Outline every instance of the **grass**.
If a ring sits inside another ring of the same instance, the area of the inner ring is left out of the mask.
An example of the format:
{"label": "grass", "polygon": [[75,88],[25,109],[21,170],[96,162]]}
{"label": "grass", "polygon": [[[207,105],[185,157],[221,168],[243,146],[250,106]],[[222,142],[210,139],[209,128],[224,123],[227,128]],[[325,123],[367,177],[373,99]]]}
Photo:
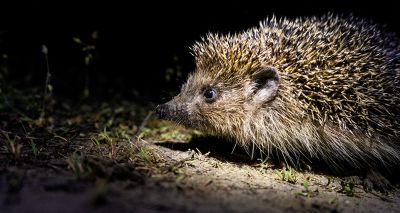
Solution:
{"label": "grass", "polygon": [[25,127],[21,121],[21,125],[23,129],[25,134],[25,138],[27,139],[32,151],[33,154],[36,158],[39,155],[40,151],[40,149],[36,146],[38,145],[34,142],[34,138],[30,136],[29,136],[28,132],[27,132]]}
{"label": "grass", "polygon": [[21,151],[23,146],[18,141],[20,138],[18,136],[14,136],[12,139],[7,132],[3,131],[2,133],[5,139],[4,141],[5,145],[4,146],[8,153],[12,155],[15,160],[18,161],[21,159],[21,155],[22,151]]}
{"label": "grass", "polygon": [[306,177],[303,181],[303,190],[299,192],[296,193],[296,195],[307,197],[314,197],[318,195],[319,193],[318,189],[312,191],[312,189],[311,191],[309,187],[310,185],[310,179],[311,179],[309,175],[308,177]]}
{"label": "grass", "polygon": [[268,170],[266,169],[272,168],[272,165],[270,163],[268,158],[262,159],[261,158],[257,160],[260,162],[256,164],[256,168],[257,166],[261,172],[262,170],[262,172]]}
{"label": "grass", "polygon": [[148,137],[146,138],[151,138],[160,142],[166,141],[175,142],[185,142],[190,141],[193,137],[197,137],[202,135],[202,133],[194,129],[189,129],[171,122],[163,120],[150,120],[147,125],[147,127],[142,130],[138,137],[139,138]]}
{"label": "grass", "polygon": [[138,154],[139,159],[146,163],[151,163],[152,161],[153,155],[152,157],[152,152],[149,148],[144,147],[140,148],[140,150]]}
{"label": "grass", "polygon": [[103,142],[108,143],[112,143],[113,139],[111,138],[110,133],[106,128],[103,128],[103,130],[97,134],[93,136],[90,138],[93,143],[98,146]]}
{"label": "grass", "polygon": [[296,177],[294,169],[289,166],[290,167],[279,169],[275,169],[275,174],[283,181],[288,182],[294,184],[295,184],[297,180]]}
{"label": "grass", "polygon": [[40,152],[40,150],[37,146],[37,145],[33,140],[32,138],[28,138],[28,141],[31,148],[32,152],[35,157],[38,157]]}
{"label": "grass", "polygon": [[91,167],[86,163],[84,154],[75,151],[75,152],[71,153],[73,154],[67,158],[66,161],[68,165],[68,167],[73,173],[76,179],[83,179],[87,178],[92,175],[93,171]]}

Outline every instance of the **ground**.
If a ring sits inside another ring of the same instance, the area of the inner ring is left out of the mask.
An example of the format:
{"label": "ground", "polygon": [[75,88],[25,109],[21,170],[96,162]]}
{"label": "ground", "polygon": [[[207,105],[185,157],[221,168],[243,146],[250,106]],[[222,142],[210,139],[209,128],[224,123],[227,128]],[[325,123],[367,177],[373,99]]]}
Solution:
{"label": "ground", "polygon": [[385,195],[374,191],[370,193],[364,192],[363,188],[350,182],[344,182],[342,178],[319,172],[313,170],[312,166],[307,169],[299,170],[275,165],[264,159],[252,159],[238,148],[233,150],[233,145],[217,138],[209,137],[202,133],[160,120],[148,113],[151,107],[125,101],[117,100],[101,103],[88,101],[72,102],[50,98],[42,99],[36,95],[29,96],[21,94],[16,91],[9,91],[2,94],[0,105],[0,212],[108,212],[112,211],[127,212],[274,212],[400,212],[400,191],[394,190]]}

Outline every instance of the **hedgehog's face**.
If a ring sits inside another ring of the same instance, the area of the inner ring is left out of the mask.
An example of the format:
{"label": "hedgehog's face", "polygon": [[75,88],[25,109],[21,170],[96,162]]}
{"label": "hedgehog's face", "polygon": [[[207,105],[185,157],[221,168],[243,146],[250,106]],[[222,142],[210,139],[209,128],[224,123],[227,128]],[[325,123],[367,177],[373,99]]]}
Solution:
{"label": "hedgehog's face", "polygon": [[208,72],[200,70],[190,75],[187,81],[182,88],[180,93],[170,101],[157,107],[157,111],[161,117],[188,126],[218,134],[227,135],[231,133],[240,131],[243,127],[245,120],[257,114],[255,112],[273,100],[276,96],[279,82],[279,76],[277,70],[271,67],[265,67],[246,74],[238,72]]}

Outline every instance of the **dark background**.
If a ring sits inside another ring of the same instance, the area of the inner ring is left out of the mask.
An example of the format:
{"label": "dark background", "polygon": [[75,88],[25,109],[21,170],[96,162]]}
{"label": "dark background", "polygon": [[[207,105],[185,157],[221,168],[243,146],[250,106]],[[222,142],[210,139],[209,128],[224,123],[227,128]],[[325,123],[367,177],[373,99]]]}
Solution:
{"label": "dark background", "polygon": [[[131,100],[157,103],[169,97],[172,91],[177,92],[184,81],[188,72],[194,70],[194,60],[189,51],[190,45],[208,32],[239,32],[253,26],[257,26],[260,21],[274,14],[280,17],[284,16],[288,17],[320,15],[330,12],[348,14],[353,13],[354,15],[372,19],[381,24],[386,24],[389,29],[399,34],[400,28],[398,7],[394,1],[356,1],[266,1],[184,1],[180,2],[152,1],[141,2],[137,1],[40,1],[1,3],[0,28],[0,54],[8,56],[0,59],[3,66],[7,66],[8,73],[3,84],[12,84],[19,88],[44,85],[46,70],[44,56],[41,52],[42,45],[47,45],[49,52],[50,71],[52,75],[51,82],[54,88],[54,95],[59,97],[76,98],[81,95],[87,72],[92,99],[107,99],[118,96]],[[72,37],[77,37],[88,43],[95,42],[96,49],[93,53],[95,57],[90,67],[86,68],[84,62],[84,54],[80,45],[73,42]],[[93,31],[98,31],[98,40],[92,41],[89,37]],[[170,73],[170,81],[166,77],[166,73]]]}

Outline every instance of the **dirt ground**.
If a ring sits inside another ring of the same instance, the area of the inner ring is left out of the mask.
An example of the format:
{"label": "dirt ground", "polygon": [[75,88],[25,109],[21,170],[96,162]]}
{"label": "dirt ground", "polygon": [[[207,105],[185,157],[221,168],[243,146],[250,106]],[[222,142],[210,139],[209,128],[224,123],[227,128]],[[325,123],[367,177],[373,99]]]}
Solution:
{"label": "dirt ground", "polygon": [[167,122],[158,120],[153,116],[146,120],[147,109],[131,103],[121,102],[114,104],[79,104],[75,105],[58,102],[52,104],[45,115],[38,113],[22,113],[30,110],[17,108],[23,100],[15,100],[6,106],[0,106],[0,212],[108,212],[112,211],[119,212],[400,212],[400,193],[397,189],[384,196],[377,192],[365,193],[360,185],[344,184],[340,178],[310,170],[298,171],[288,168],[280,168],[267,161],[251,159],[237,149],[232,153],[233,145],[214,138],[207,137],[196,131],[187,129]]}

